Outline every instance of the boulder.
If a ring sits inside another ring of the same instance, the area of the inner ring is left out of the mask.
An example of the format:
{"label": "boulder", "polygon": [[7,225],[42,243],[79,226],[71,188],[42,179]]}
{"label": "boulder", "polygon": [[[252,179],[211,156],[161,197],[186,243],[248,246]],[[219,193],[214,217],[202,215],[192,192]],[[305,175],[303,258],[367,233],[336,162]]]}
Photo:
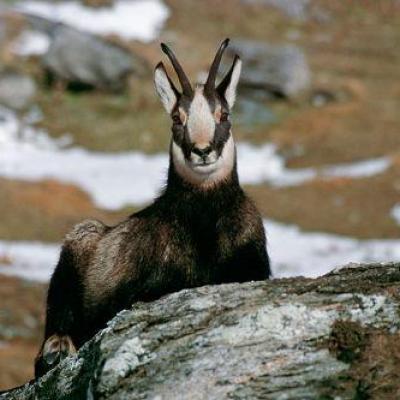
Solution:
{"label": "boulder", "polygon": [[327,23],[332,21],[332,16],[323,5],[323,2],[313,2],[309,0],[242,0],[243,3],[252,5],[255,4],[279,10],[281,14],[289,18],[300,21],[307,21],[311,19],[319,23]]}
{"label": "boulder", "polygon": [[311,73],[307,60],[302,50],[296,46],[292,45],[273,45],[262,42],[249,40],[234,40],[228,50],[232,54],[239,54],[243,61],[243,69],[240,84],[248,88],[265,90],[270,93],[277,96],[290,98],[295,97],[310,87]]}
{"label": "boulder", "polygon": [[216,285],[181,291],[162,298],[152,303],[137,303],[129,310],[120,312],[107,327],[82,347],[77,356],[64,359],[60,365],[36,382],[11,391],[0,396],[1,400],[53,399],[56,392],[58,400],[103,399],[121,400],[128,399],[219,399],[336,399],[399,398],[400,390],[399,362],[400,358],[400,263],[350,265],[317,279],[294,278],[241,284]]}
{"label": "boulder", "polygon": [[309,12],[310,0],[242,0],[246,3],[260,4],[271,7],[279,9],[283,13],[289,17],[296,19],[304,20],[307,19]]}
{"label": "boulder", "polygon": [[143,62],[126,50],[103,39],[87,33],[62,25],[58,25],[52,32],[52,37],[50,46],[48,51],[42,58],[42,63],[45,69],[56,79],[65,81],[69,83],[93,87],[108,90],[120,90],[125,86],[127,78],[132,71],[139,73],[143,71]]}
{"label": "boulder", "polygon": [[29,76],[13,70],[6,70],[0,73],[0,104],[9,108],[16,110],[22,110],[27,108],[31,104],[36,92],[36,85],[33,79]]}

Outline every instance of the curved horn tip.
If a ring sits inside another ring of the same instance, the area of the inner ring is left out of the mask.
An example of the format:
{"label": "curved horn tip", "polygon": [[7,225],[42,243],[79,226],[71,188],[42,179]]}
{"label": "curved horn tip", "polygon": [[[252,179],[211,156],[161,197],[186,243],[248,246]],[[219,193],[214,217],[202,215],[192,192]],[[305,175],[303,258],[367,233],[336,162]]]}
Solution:
{"label": "curved horn tip", "polygon": [[220,47],[224,47],[222,48],[224,49],[228,46],[230,42],[230,38],[227,38],[222,42]]}
{"label": "curved horn tip", "polygon": [[163,52],[167,54],[169,51],[170,53],[170,48],[164,43],[162,42],[160,45]]}
{"label": "curved horn tip", "polygon": [[161,43],[161,49],[167,56],[172,53],[172,51],[169,46],[168,47],[165,43]]}

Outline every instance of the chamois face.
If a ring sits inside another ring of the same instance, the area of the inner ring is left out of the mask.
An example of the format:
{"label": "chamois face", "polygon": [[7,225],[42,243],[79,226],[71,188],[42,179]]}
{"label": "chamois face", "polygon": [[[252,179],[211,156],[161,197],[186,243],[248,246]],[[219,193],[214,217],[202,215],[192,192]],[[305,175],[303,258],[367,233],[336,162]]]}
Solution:
{"label": "chamois face", "polygon": [[206,187],[228,178],[231,174],[235,164],[235,147],[231,131],[230,112],[235,100],[236,89],[239,78],[241,67],[241,60],[236,56],[231,68],[219,85],[215,88],[215,79],[222,54],[229,41],[225,40],[218,51],[210,70],[209,76],[205,85],[197,85],[193,90],[182,69],[170,49],[162,45],[163,50],[170,58],[178,75],[182,88],[182,94],[178,91],[168,76],[162,63],[158,64],[155,71],[155,83],[157,91],[165,108],[172,118],[171,158],[176,171],[188,182]]}

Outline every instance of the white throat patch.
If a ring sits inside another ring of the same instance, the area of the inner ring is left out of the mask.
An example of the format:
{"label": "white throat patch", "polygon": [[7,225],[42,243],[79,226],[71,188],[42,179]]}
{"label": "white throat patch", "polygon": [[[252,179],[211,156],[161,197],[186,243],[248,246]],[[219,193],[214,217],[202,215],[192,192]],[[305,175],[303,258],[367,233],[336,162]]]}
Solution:
{"label": "white throat patch", "polygon": [[196,88],[194,97],[189,109],[187,127],[190,140],[197,148],[206,148],[212,141],[214,136],[215,126],[215,120],[210,108],[209,104],[203,93],[203,87],[200,86]]}
{"label": "white throat patch", "polygon": [[206,189],[214,186],[219,182],[224,180],[229,177],[234,167],[235,159],[235,146],[232,133],[224,146],[224,147],[220,156],[216,161],[216,162],[206,167],[198,168],[192,165],[189,161],[185,159],[182,149],[173,140],[172,145],[172,157],[175,168],[178,174],[186,181],[201,188]]}

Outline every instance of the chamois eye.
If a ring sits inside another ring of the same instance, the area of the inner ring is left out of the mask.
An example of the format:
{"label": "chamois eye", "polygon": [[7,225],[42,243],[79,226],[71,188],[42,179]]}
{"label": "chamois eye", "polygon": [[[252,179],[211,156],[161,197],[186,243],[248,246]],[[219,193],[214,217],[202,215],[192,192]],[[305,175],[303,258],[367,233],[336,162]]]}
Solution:
{"label": "chamois eye", "polygon": [[220,121],[220,122],[224,122],[228,120],[229,116],[230,115],[226,112],[224,112],[221,114]]}
{"label": "chamois eye", "polygon": [[177,125],[181,124],[182,123],[181,119],[179,115],[176,115],[172,116],[173,123]]}

